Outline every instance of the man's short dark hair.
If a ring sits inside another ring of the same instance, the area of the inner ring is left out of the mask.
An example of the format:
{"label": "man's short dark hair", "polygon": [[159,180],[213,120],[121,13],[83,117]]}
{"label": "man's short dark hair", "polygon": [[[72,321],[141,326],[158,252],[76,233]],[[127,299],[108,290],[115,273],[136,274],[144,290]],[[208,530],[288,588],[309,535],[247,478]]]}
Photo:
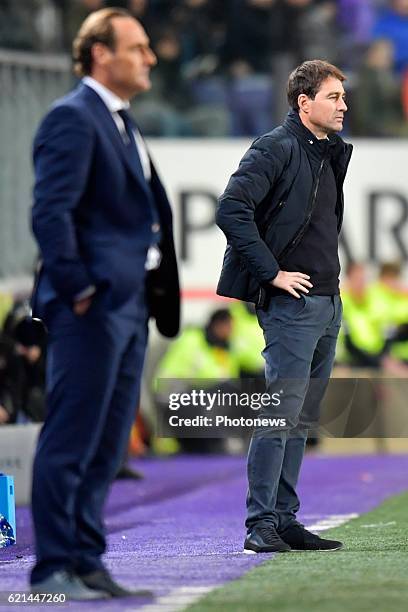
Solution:
{"label": "man's short dark hair", "polygon": [[113,19],[119,17],[133,17],[127,10],[119,8],[106,8],[94,12],[89,15],[82,24],[76,37],[73,42],[73,53],[74,71],[77,76],[81,77],[91,74],[93,61],[92,54],[92,46],[96,43],[102,43],[110,49],[114,51],[116,42],[114,28],[112,24]]}
{"label": "man's short dark hair", "polygon": [[310,98],[314,99],[320,88],[323,81],[330,77],[334,77],[342,82],[346,80],[346,77],[340,69],[333,65],[323,60],[310,60],[304,62],[295,69],[289,76],[287,87],[287,96],[290,107],[295,110],[299,110],[298,99],[299,95],[304,94]]}
{"label": "man's short dark hair", "polygon": [[208,323],[209,328],[215,324],[221,323],[228,322],[232,320],[232,316],[229,310],[227,309],[218,309],[214,311],[213,311],[209,318]]}

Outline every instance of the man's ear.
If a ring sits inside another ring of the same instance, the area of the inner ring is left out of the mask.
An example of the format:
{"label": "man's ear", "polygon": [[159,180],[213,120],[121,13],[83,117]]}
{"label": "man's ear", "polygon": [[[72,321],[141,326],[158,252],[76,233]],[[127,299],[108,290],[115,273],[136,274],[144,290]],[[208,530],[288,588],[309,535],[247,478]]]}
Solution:
{"label": "man's ear", "polygon": [[94,63],[99,66],[105,66],[110,60],[112,55],[112,51],[105,45],[98,42],[93,44],[91,52]]}
{"label": "man's ear", "polygon": [[310,110],[311,99],[305,94],[300,94],[298,97],[298,105],[300,110],[307,114]]}

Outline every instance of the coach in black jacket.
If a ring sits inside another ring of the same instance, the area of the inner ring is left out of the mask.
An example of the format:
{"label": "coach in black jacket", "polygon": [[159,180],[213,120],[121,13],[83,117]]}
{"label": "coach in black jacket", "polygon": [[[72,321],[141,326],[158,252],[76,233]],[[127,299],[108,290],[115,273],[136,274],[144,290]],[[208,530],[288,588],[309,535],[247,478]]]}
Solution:
{"label": "coach in black jacket", "polygon": [[345,77],[337,67],[319,60],[306,61],[289,75],[288,99],[291,109],[283,125],[256,140],[244,156],[219,201],[217,223],[226,235],[228,242],[217,293],[255,303],[259,322],[263,330],[266,343],[263,353],[266,363],[266,378],[269,390],[281,394],[280,407],[265,410],[265,415],[285,418],[286,426],[256,430],[251,443],[248,461],[247,535],[245,549],[261,552],[287,551],[291,549],[314,550],[341,548],[341,542],[324,540],[312,534],[295,520],[300,503],[295,491],[308,430],[318,419],[318,408],[330,376],[341,319],[341,303],[339,292],[338,236],[343,220],[343,185],[352,150],[336,133],[342,129],[346,107],[343,83]]}

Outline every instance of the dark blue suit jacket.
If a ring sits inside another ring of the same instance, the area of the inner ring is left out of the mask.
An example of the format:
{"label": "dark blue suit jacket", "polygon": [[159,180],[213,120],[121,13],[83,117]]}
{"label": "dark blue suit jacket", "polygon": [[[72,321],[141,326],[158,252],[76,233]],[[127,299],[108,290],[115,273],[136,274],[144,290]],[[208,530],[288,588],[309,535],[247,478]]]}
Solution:
{"label": "dark blue suit jacket", "polygon": [[[109,111],[99,95],[86,85],[80,84],[74,91],[55,103],[40,125],[34,141],[34,164],[36,176],[32,216],[33,230],[40,248],[42,266],[33,294],[33,315],[41,317],[46,304],[55,299],[60,299],[71,305],[76,295],[92,284],[109,295],[106,303],[113,309],[128,299],[147,281],[151,313],[156,318],[160,332],[172,336],[178,332],[179,291],[177,269],[174,251],[171,209],[164,190],[153,165],[151,184],[147,184],[140,169],[130,161],[128,153]],[[155,241],[152,230],[153,210],[158,211],[161,227],[161,246],[163,257],[161,267],[146,277],[144,265],[148,248]]]}

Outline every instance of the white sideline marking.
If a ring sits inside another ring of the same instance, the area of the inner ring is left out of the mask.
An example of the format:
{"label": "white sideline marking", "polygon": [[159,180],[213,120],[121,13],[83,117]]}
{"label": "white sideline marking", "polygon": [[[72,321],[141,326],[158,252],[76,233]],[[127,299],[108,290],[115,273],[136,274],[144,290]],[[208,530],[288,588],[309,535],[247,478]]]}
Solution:
{"label": "white sideline marking", "polygon": [[323,519],[315,523],[306,525],[307,529],[311,531],[322,531],[336,527],[340,526],[350,520],[358,517],[359,515],[356,513],[349,513],[351,514],[330,515]]}
{"label": "white sideline marking", "polygon": [[[184,586],[175,588],[165,595],[158,598],[151,604],[136,608],[125,608],[125,612],[181,612],[213,590],[222,586],[222,583],[217,585],[199,586]],[[356,512],[348,514],[341,514],[329,515],[313,524],[306,524],[307,529],[314,531],[322,531],[342,525],[350,520],[359,516]],[[249,554],[253,551],[245,551],[241,550],[229,554]],[[229,553],[209,553],[215,556],[221,554],[225,555]],[[207,552],[204,556],[210,556]]]}
{"label": "white sideline marking", "polygon": [[396,525],[396,521],[388,521],[390,522],[383,523],[365,524],[361,525],[362,528],[380,528]]}
{"label": "white sideline marking", "polygon": [[126,608],[124,612],[132,612],[133,610],[139,612],[179,612],[194,603],[208,593],[221,585],[209,585],[207,586],[184,586],[173,589],[168,594],[158,598],[154,603],[143,606],[139,608]]}

